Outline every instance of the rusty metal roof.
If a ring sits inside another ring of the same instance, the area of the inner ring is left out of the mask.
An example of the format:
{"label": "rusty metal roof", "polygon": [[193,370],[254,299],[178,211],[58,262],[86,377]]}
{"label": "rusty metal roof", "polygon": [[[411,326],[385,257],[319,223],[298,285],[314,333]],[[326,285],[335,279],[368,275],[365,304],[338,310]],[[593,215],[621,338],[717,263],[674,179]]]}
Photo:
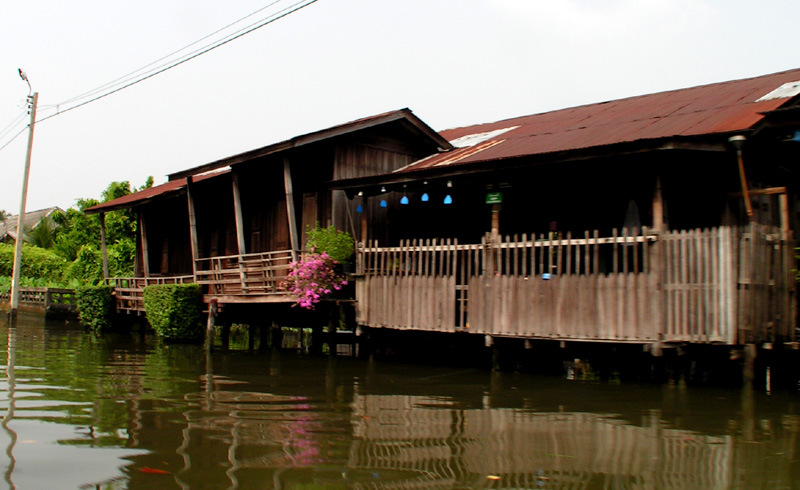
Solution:
{"label": "rusty metal roof", "polygon": [[[172,180],[160,185],[138,191],[91,207],[85,210],[85,214],[94,214],[129,208],[133,205],[141,205],[156,199],[172,194],[176,194],[183,191],[186,187],[187,183],[187,177],[175,180]],[[229,173],[231,169],[225,169],[194,176],[192,178],[192,182],[198,182]]]}
{"label": "rusty metal roof", "polygon": [[[774,74],[605,102],[442,131],[441,135],[457,147],[463,142],[476,141],[470,146],[461,147],[420,160],[396,171],[398,173],[583,149],[646,140],[662,140],[667,138],[704,136],[750,130],[764,118],[764,113],[778,108],[791,99],[800,79],[800,68]],[[767,96],[782,87],[779,97]]]}

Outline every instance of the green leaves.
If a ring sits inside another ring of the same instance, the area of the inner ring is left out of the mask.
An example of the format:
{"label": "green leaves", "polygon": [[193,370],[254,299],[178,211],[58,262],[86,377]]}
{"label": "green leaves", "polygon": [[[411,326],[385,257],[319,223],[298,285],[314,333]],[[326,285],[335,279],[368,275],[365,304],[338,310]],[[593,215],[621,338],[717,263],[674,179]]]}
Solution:
{"label": "green leaves", "polygon": [[154,285],[144,288],[144,302],[146,317],[148,321],[158,335],[165,340],[180,342],[198,342],[203,340],[204,328],[200,322],[202,298],[199,284],[170,284],[168,285]]}
{"label": "green leaves", "polygon": [[318,222],[314,228],[307,227],[308,242],[306,247],[311,251],[317,253],[325,252],[333,260],[340,263],[347,261],[353,255],[354,249],[354,242],[352,237],[349,233],[337,230],[335,227],[321,228]]}
{"label": "green leaves", "polygon": [[85,286],[77,288],[76,293],[76,300],[79,313],[79,318],[82,325],[96,332],[111,328],[112,324],[112,317],[114,309],[113,287],[102,285],[100,286]]}

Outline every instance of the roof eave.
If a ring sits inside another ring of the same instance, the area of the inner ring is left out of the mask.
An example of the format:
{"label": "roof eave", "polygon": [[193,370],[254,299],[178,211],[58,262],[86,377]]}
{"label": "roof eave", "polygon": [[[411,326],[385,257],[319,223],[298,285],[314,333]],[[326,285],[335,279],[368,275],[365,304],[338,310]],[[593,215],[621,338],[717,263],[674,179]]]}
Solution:
{"label": "roof eave", "polygon": [[[358,178],[337,180],[329,183],[329,188],[344,190],[355,190],[363,187],[386,184],[386,185],[408,183],[424,179],[432,179],[454,177],[460,175],[479,173],[489,173],[495,171],[543,164],[576,162],[615,155],[636,154],[657,151],[679,150],[684,151],[724,152],[730,150],[725,142],[726,136],[712,139],[705,138],[701,139],[684,137],[652,140],[642,140],[580,149],[546,153],[521,155],[506,158],[481,160],[441,167],[428,167],[416,170],[411,169],[406,171]],[[748,133],[749,131],[737,131],[736,134]]]}

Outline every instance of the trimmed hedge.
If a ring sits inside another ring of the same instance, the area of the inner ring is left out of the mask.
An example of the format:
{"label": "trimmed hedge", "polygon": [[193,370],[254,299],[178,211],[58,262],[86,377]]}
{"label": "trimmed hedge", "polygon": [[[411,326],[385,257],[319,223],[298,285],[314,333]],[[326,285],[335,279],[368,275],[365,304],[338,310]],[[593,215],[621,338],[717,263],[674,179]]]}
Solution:
{"label": "trimmed hedge", "polygon": [[169,284],[167,285],[154,285],[144,288],[144,303],[146,318],[158,336],[165,340],[183,342],[195,342],[203,340],[205,330],[201,323],[201,310],[202,296],[199,284]]}
{"label": "trimmed hedge", "polygon": [[100,285],[98,286],[84,286],[76,289],[76,301],[79,314],[79,319],[82,325],[94,331],[106,330],[112,328],[112,318],[114,311],[113,286]]}

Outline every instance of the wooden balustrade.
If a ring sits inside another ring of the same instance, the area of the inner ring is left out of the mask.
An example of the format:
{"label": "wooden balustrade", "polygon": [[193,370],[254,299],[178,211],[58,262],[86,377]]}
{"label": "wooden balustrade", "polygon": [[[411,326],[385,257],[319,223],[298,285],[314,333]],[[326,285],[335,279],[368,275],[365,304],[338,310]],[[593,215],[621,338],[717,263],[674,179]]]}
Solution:
{"label": "wooden balustrade", "polygon": [[197,259],[196,282],[207,287],[207,294],[216,295],[234,296],[249,295],[281,295],[286,294],[282,285],[288,275],[290,264],[298,254],[294,251],[288,250]]}
{"label": "wooden balustrade", "polygon": [[113,286],[116,300],[117,312],[144,312],[144,305],[143,294],[144,288],[151,285],[194,283],[194,276],[188,275],[183,276],[160,276],[111,278],[107,280],[107,284]]}

